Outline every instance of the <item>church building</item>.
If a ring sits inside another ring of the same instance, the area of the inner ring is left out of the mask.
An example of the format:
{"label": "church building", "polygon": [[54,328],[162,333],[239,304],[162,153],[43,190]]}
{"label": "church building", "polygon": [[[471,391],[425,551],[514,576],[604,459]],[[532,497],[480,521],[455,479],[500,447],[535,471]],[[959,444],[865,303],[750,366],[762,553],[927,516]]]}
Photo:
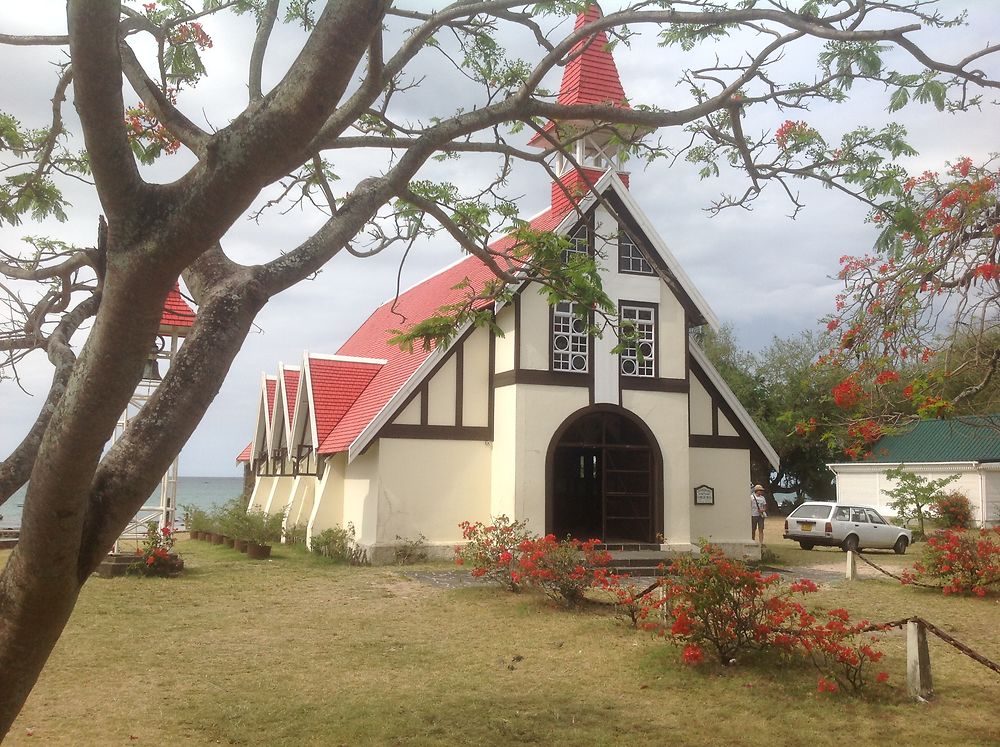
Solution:
{"label": "church building", "polygon": [[[748,503],[751,454],[778,466],[777,454],[690,335],[694,327],[719,325],[715,314],[636,203],[614,141],[592,123],[573,122],[576,131],[595,131],[571,143],[572,157],[555,150],[546,136],[536,136],[531,145],[552,151],[558,182],[552,183],[551,204],[530,220],[531,227],[569,238],[567,252],[589,252],[597,262],[605,292],[639,334],[619,353],[613,330],[594,337],[569,301],[551,305],[539,284],[526,276],[510,302],[492,309],[499,334],[487,327],[465,327],[447,344],[405,352],[387,342],[401,319],[422,320],[464,295],[494,277],[479,258],[467,256],[379,307],[333,356],[308,353],[295,365],[279,365],[276,375],[262,376],[253,440],[239,457],[255,475],[250,507],[286,512],[286,526],[304,526],[309,538],[330,527],[351,525],[373,562],[391,561],[397,543],[423,535],[429,548],[447,556],[461,539],[460,523],[503,515],[528,522],[529,531],[618,543],[658,543],[665,549],[690,551],[702,537],[746,558],[759,551],[751,540]],[[604,31],[580,44],[564,71],[558,103],[628,105]],[[597,5],[577,18],[577,29],[599,16]],[[491,246],[497,252],[514,246],[508,237]],[[562,128],[551,125],[544,132],[556,137]]]}

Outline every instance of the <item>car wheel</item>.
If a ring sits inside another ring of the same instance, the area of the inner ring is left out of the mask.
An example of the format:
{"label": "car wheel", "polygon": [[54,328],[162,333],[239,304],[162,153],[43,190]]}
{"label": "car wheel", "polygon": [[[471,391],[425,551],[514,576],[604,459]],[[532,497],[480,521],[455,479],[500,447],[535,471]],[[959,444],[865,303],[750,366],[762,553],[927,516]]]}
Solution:
{"label": "car wheel", "polygon": [[893,547],[894,552],[899,555],[905,554],[907,548],[909,543],[905,536],[900,536],[897,540]]}
{"label": "car wheel", "polygon": [[857,552],[859,549],[859,540],[857,536],[852,534],[845,538],[842,544],[842,549],[845,551],[850,551]]}
{"label": "car wheel", "polygon": [[799,544],[802,550],[814,550],[814,545],[812,542],[804,541],[800,541]]}

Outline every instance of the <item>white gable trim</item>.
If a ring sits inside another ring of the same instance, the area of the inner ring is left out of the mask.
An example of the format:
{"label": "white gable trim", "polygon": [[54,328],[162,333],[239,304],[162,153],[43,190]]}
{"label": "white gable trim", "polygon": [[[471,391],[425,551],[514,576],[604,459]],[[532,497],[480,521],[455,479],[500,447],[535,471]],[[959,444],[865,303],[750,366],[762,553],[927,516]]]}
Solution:
{"label": "white gable trim", "polygon": [[[308,365],[309,357],[308,350],[304,354],[303,363],[300,369],[299,381],[296,396],[296,403],[295,412],[291,420],[288,441],[290,455],[296,452],[302,441],[302,419],[307,417],[314,421],[314,415],[311,398],[311,388],[309,384],[309,369]],[[315,444],[315,435],[311,441]]]}
{"label": "white gable trim", "polygon": [[777,453],[757,426],[752,418],[701,349],[697,345],[694,341],[690,341],[690,353],[694,359],[704,371],[711,382],[736,415],[740,422],[746,429],[758,447],[775,470],[779,469],[780,460]]}
{"label": "white gable trim", "polygon": [[367,364],[384,365],[388,363],[387,359],[369,358],[363,357],[328,354],[322,354],[310,353],[306,351],[305,356],[307,361],[310,358],[321,360],[325,360]]}
{"label": "white gable trim", "polygon": [[258,437],[263,429],[265,458],[269,452],[271,440],[271,414],[268,409],[267,396],[267,384],[268,380],[274,380],[277,394],[277,386],[276,377],[261,373],[261,380],[260,395],[258,403],[258,410],[250,456],[251,464],[257,455]]}
{"label": "white gable trim", "polygon": [[[941,462],[898,462],[894,463],[882,462],[832,463],[826,465],[834,474],[847,473],[878,473],[898,467],[903,467],[916,471],[927,471],[938,472],[942,471],[963,473],[974,472],[984,469],[989,469],[986,464],[972,461],[943,461]],[[996,471],[1000,464],[991,470]]]}

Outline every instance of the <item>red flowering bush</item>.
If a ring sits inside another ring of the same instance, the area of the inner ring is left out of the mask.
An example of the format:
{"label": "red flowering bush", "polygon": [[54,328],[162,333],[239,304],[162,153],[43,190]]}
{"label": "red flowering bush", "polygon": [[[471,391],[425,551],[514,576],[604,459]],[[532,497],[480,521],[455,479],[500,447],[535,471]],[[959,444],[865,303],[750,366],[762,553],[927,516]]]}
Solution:
{"label": "red flowering bush", "polygon": [[465,521],[459,525],[467,544],[455,547],[455,560],[458,565],[470,566],[472,575],[498,584],[512,591],[519,591],[523,581],[523,572],[518,569],[517,560],[520,552],[519,545],[533,537],[526,529],[527,521],[511,521],[505,514],[494,518],[492,525],[485,525],[480,522],[472,523]]}
{"label": "red flowering bush", "polygon": [[[676,559],[671,570],[672,575],[661,583],[659,596],[649,595],[636,616],[640,627],[670,639],[682,647],[682,662],[694,666],[704,660],[708,648],[724,666],[733,663],[737,655],[766,649],[787,655],[802,654],[820,670],[819,691],[832,693],[843,690],[858,694],[869,684],[872,668],[884,655],[875,649],[876,637],[865,634],[870,625],[867,620],[851,623],[849,613],[841,609],[831,610],[822,622],[795,597],[818,591],[815,583],[805,578],[784,587],[776,574],[765,576],[739,561],[728,559],[721,550],[704,544],[699,556]],[[875,682],[882,683],[888,680],[886,672],[877,672]]]}
{"label": "red flowering bush", "polygon": [[[819,678],[817,691],[834,693],[842,689],[858,694],[870,684],[869,676],[874,665],[882,659],[884,654],[873,647],[879,642],[877,636],[866,632],[871,626],[867,619],[851,623],[849,613],[843,609],[829,610],[825,623],[814,619],[799,632],[799,644],[822,674]],[[882,670],[876,674],[875,682],[880,684],[888,682],[888,674]]]}
{"label": "red flowering bush", "polygon": [[949,529],[929,537],[926,544],[922,561],[915,564],[912,570],[904,572],[902,579],[904,584],[920,581],[933,580],[942,583],[941,589],[946,594],[972,594],[984,598],[991,586],[1000,586],[1000,527],[973,532]]}
{"label": "red flowering bush", "polygon": [[147,524],[147,533],[142,545],[134,550],[138,560],[131,565],[131,572],[146,576],[168,576],[180,570],[182,565],[178,556],[170,552],[174,545],[173,528],[166,526],[160,529],[154,521]]}
{"label": "red flowering bush", "polygon": [[721,550],[706,544],[699,555],[679,558],[673,563],[670,576],[661,582],[660,595],[647,597],[647,609],[640,627],[670,638],[685,647],[683,658],[686,663],[696,663],[702,659],[693,650],[711,649],[723,665],[731,664],[736,656],[749,650],[774,647],[789,651],[797,641],[785,628],[798,625],[808,613],[803,606],[792,599],[793,595],[816,591],[816,585],[806,579],[786,588],[780,587],[778,574],[764,575],[741,562],[727,558]]}
{"label": "red flowering bush", "polygon": [[605,568],[611,561],[610,553],[599,548],[601,541],[594,539],[583,542],[571,538],[560,541],[550,534],[541,538],[524,540],[518,547],[520,553],[518,561],[518,579],[538,587],[549,596],[570,605],[578,604],[582,600],[586,589],[595,587],[605,588],[614,583],[615,577]]}
{"label": "red flowering bush", "polygon": [[933,504],[933,509],[943,526],[950,529],[968,529],[972,522],[972,504],[968,497],[960,491],[952,491],[943,495],[939,495]]}

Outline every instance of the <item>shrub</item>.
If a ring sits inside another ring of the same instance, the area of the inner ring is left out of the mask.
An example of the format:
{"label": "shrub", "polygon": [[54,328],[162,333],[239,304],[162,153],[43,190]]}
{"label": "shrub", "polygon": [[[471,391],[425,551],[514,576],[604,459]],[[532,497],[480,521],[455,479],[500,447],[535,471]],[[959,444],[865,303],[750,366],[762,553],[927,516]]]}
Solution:
{"label": "shrub", "polygon": [[935,511],[943,527],[951,529],[968,529],[971,525],[973,508],[970,500],[965,494],[959,491],[952,491],[946,494],[938,496],[933,505]]}
{"label": "shrub", "polygon": [[396,534],[397,544],[395,548],[395,560],[398,565],[408,565],[426,561],[428,557],[426,542],[426,537],[421,533],[414,539],[404,538]]}
{"label": "shrub", "polygon": [[522,572],[518,570],[516,560],[519,553],[519,547],[524,541],[534,538],[526,529],[527,521],[512,521],[504,515],[493,518],[493,524],[463,522],[459,525],[468,544],[455,547],[455,560],[458,565],[465,565],[471,568],[472,575],[477,578],[482,578],[514,591],[520,590],[522,583]]}
{"label": "shrub", "polygon": [[890,499],[889,506],[903,522],[917,521],[917,535],[920,539],[926,536],[924,520],[926,516],[933,515],[933,506],[942,489],[959,478],[959,474],[933,480],[907,471],[902,467],[886,470],[886,476],[897,483],[893,490],[883,491]]}
{"label": "shrub", "polygon": [[598,548],[602,542],[594,539],[583,542],[570,538],[558,542],[553,534],[541,538],[523,540],[518,547],[517,571],[511,571],[512,580],[517,583],[524,581],[541,589],[549,596],[570,605],[578,604],[582,600],[586,590],[593,587],[607,588],[613,581],[606,568],[611,560],[611,554]]}
{"label": "shrub", "polygon": [[270,515],[257,507],[245,513],[245,540],[258,545],[267,545],[281,540],[284,518],[284,511]]}
{"label": "shrub", "polygon": [[239,496],[226,501],[217,511],[218,521],[218,531],[231,538],[246,540],[250,531],[248,516],[246,505]]}
{"label": "shrub", "polygon": [[168,525],[160,529],[154,521],[149,521],[147,525],[147,531],[146,536],[141,547],[137,547],[135,551],[138,560],[130,566],[130,571],[139,575],[164,577],[173,574],[181,568],[178,556],[169,553],[174,545],[173,531]]}
{"label": "shrub", "polygon": [[191,504],[180,506],[183,513],[186,528],[191,532],[205,532],[209,531],[209,517],[207,512],[203,509]]}
{"label": "shrub", "polygon": [[[868,685],[872,667],[883,655],[874,648],[876,638],[862,635],[870,627],[867,620],[852,624],[846,610],[831,610],[822,623],[794,597],[817,591],[817,586],[806,578],[784,587],[776,574],[765,576],[739,561],[729,559],[717,548],[702,543],[700,556],[678,558],[672,565],[672,577],[661,581],[659,596],[648,595],[637,614],[641,628],[655,632],[682,647],[682,660],[691,666],[704,661],[706,649],[710,649],[724,666],[734,663],[738,655],[767,649],[788,656],[803,654],[820,670],[819,691],[832,693],[844,689],[858,694]],[[880,683],[888,679],[883,671],[874,678]]]}
{"label": "shrub", "polygon": [[786,589],[780,588],[778,574],[764,575],[741,562],[727,558],[720,549],[703,543],[699,555],[677,557],[672,566],[672,575],[661,581],[659,596],[650,595],[641,627],[671,639],[684,646],[683,658],[686,663],[696,663],[702,660],[705,648],[712,649],[722,665],[728,665],[748,650],[769,647],[791,648],[796,642],[794,637],[783,632],[786,624],[802,621],[807,613],[802,605],[791,600],[791,595],[812,592],[816,587],[812,582],[803,581]]}
{"label": "shrub", "polygon": [[902,579],[904,584],[918,581],[934,580],[942,583],[942,591],[946,594],[973,594],[980,597],[985,597],[990,586],[1000,586],[1000,526],[992,529],[982,529],[977,532],[952,529],[942,531],[928,539],[921,562],[915,563],[912,570],[904,572]]}
{"label": "shrub", "polygon": [[286,544],[293,545],[299,544],[304,545],[306,542],[307,529],[306,525],[296,524],[284,529],[284,540]]}
{"label": "shrub", "polygon": [[349,522],[346,527],[335,527],[329,528],[311,538],[310,545],[310,551],[335,562],[346,563],[353,565],[368,565],[367,552],[355,542],[355,527]]}
{"label": "shrub", "polygon": [[[822,623],[815,621],[800,632],[798,642],[820,672],[817,691],[834,693],[842,689],[858,695],[872,683],[870,675],[874,665],[882,659],[884,654],[875,648],[879,640],[876,634],[867,632],[871,625],[867,619],[851,623],[849,614],[844,608],[827,611],[827,620]],[[875,675],[875,682],[880,684],[888,681],[888,673],[881,671]]]}

